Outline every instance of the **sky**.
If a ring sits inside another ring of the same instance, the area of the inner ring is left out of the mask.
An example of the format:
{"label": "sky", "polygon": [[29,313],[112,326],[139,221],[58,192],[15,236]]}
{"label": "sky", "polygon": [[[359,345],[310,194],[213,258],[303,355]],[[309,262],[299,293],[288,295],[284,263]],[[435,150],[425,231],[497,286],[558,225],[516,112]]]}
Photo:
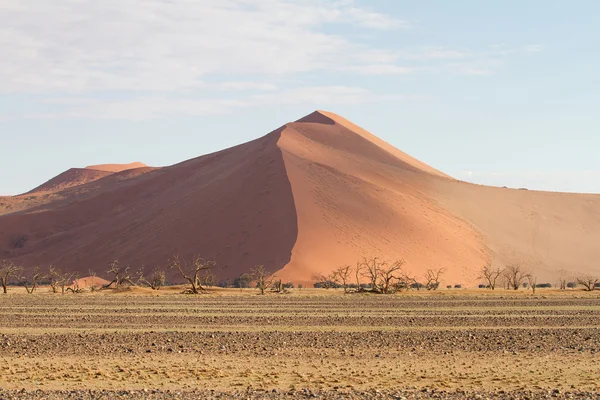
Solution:
{"label": "sky", "polygon": [[436,0],[25,0],[0,0],[0,195],[24,193],[69,168],[95,164],[140,161],[153,166],[169,165],[251,140],[318,109],[335,112],[361,126],[400,149],[458,179],[484,184],[545,190],[600,193],[600,24],[600,2],[593,0]]}

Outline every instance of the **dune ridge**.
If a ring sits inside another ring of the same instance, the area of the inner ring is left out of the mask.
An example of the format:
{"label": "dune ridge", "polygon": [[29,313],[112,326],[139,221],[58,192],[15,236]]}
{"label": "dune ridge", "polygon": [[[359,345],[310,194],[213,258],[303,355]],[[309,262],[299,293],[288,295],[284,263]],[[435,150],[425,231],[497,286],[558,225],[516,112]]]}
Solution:
{"label": "dune ridge", "polygon": [[[0,216],[0,258],[10,258],[27,265],[58,265],[87,274],[90,269],[105,277],[107,263],[115,258],[135,269],[166,267],[175,253],[187,261],[197,254],[215,259],[222,268],[216,271],[219,280],[231,280],[260,263],[284,280],[308,285],[315,273],[328,273],[342,265],[353,265],[364,257],[381,257],[388,260],[405,259],[407,269],[419,279],[427,268],[446,268],[443,284],[477,285],[480,266],[489,263],[521,262],[535,271],[541,281],[554,281],[559,274],[600,274],[596,261],[600,255],[600,196],[512,190],[474,185],[459,181],[401,151],[340,116],[324,111],[317,111],[250,142],[160,169],[132,164],[88,167],[74,186],[61,188],[61,178],[46,186],[56,188],[33,201],[18,197],[0,199],[0,214],[5,203],[13,210]],[[170,282],[181,279],[170,269]]]}

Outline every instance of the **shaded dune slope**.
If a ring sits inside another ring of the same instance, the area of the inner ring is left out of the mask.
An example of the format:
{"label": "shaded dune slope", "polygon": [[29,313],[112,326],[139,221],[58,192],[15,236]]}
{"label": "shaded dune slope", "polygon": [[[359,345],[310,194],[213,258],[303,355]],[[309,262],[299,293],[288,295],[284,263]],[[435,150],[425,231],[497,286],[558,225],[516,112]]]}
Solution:
{"label": "shaded dune slope", "polygon": [[[258,264],[263,264],[273,271],[288,263],[297,232],[294,204],[281,153],[276,144],[280,134],[278,130],[258,140],[226,150],[153,171],[128,181],[126,185],[103,191],[92,197],[42,212],[26,214],[11,214],[0,217],[0,258],[14,258],[27,265],[59,265],[86,273],[90,268],[102,275],[110,259],[119,258],[122,264],[131,264],[133,268],[163,266],[175,254],[188,261],[196,254],[209,258],[215,258],[219,265],[228,267],[218,271],[219,278],[232,278]],[[171,279],[177,278],[171,270]]]}

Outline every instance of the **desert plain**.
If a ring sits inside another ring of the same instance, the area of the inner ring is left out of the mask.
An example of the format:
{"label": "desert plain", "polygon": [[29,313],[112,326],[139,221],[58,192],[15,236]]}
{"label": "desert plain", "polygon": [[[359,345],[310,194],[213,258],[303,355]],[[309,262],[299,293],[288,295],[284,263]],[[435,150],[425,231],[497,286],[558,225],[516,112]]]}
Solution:
{"label": "desert plain", "polygon": [[390,295],[363,293],[344,294],[342,289],[291,289],[285,295],[268,291],[263,297],[254,289],[209,288],[201,295],[180,295],[182,287],[174,286],[155,291],[139,288],[61,295],[42,287],[33,296],[16,286],[0,297],[0,399],[214,398],[266,399],[277,398],[408,398],[597,398],[600,394],[600,291],[586,292],[576,289],[537,289],[535,296],[530,290],[442,289],[435,291],[412,290]]}

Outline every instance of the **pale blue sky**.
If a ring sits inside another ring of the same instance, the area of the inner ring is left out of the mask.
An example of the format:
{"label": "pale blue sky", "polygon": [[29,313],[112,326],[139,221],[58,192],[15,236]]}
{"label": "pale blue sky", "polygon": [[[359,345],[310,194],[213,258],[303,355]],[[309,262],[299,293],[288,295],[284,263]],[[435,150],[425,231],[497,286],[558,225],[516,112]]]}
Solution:
{"label": "pale blue sky", "polygon": [[94,164],[139,161],[156,166],[168,165],[256,138],[319,108],[340,114],[404,151],[457,178],[481,183],[538,189],[600,193],[600,26],[600,3],[594,0],[412,1],[388,0],[123,0],[84,1],[56,0],[0,0],[0,194],[23,193],[66,169]]}

